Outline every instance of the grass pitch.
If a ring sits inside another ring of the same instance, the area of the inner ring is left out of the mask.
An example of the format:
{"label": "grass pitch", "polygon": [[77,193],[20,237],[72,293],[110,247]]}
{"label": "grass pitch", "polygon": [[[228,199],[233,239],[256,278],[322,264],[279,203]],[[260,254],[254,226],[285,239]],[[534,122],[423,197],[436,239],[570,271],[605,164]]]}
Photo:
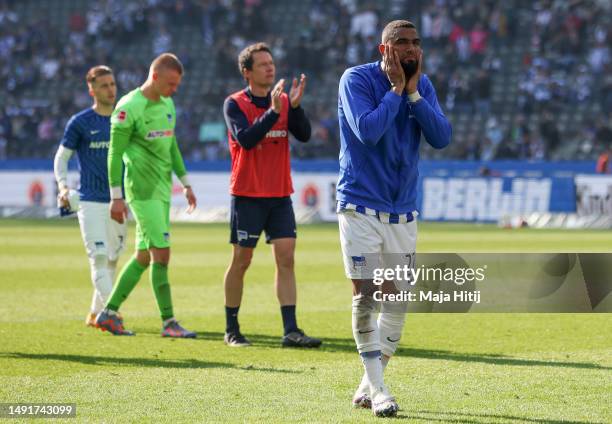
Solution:
{"label": "grass pitch", "polygon": [[[199,331],[197,340],[171,340],[159,338],[160,323],[150,284],[144,278],[122,309],[127,327],[137,332],[137,337],[117,337],[83,326],[92,293],[87,262],[76,221],[0,221],[0,402],[76,402],[78,422],[377,422],[369,411],[351,409],[349,401],[363,373],[351,334],[350,286],[343,273],[336,225],[300,226],[296,261],[298,281],[298,324],[308,332],[326,341],[320,350],[291,350],[279,348],[282,324],[273,288],[273,262],[269,247],[260,244],[248,274],[240,316],[242,329],[255,345],[246,349],[229,349],[222,344],[224,324],[222,277],[230,256],[226,225],[174,225],[170,274],[176,315],[187,328]],[[415,314],[408,317],[400,349],[386,371],[386,380],[402,408],[398,417],[409,423],[612,423],[612,314]],[[439,224],[419,224],[419,252],[515,251],[611,251],[612,233],[600,231],[504,231],[491,226]],[[129,231],[130,250],[133,245],[133,226]]]}

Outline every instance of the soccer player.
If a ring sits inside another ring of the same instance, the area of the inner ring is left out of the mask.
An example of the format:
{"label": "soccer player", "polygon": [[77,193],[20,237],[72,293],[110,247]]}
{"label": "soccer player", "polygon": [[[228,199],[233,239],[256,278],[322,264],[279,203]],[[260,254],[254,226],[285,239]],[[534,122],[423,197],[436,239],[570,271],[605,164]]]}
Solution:
{"label": "soccer player", "polygon": [[99,327],[116,335],[133,335],[131,331],[125,329],[117,312],[151,262],[150,279],[163,323],[161,335],[165,337],[195,338],[197,334],[181,327],[174,317],[168,273],[170,253],[169,213],[173,171],[180,180],[191,211],[196,207],[196,198],[188,181],[185,166],[175,136],[176,114],[174,104],[170,97],[176,92],[183,76],[183,67],[176,55],[165,53],[156,58],[150,66],[148,78],[144,84],[121,98],[111,118],[111,137],[108,161],[108,169],[111,198],[110,214],[112,219],[120,223],[124,222],[127,211],[121,188],[123,173],[122,168],[125,163],[125,189],[126,199],[136,220],[136,253],[125,265],[104,310],[98,316],[96,322]]}
{"label": "soccer player", "polygon": [[[371,408],[376,416],[395,416],[399,407],[384,384],[383,371],[398,345],[405,319],[405,307],[394,308],[392,304],[377,304],[373,295],[379,288],[373,285],[373,270],[402,264],[413,266],[417,232],[416,221],[416,194],[419,140],[422,134],[433,148],[443,148],[451,142],[451,127],[439,105],[434,88],[427,76],[421,73],[423,54],[415,25],[407,20],[391,21],[384,29],[379,49],[383,60],[346,69],[340,81],[338,114],[341,138],[339,181],[337,187],[337,209],[345,272],[353,285],[352,318],[353,333],[365,372],[352,403],[357,407]],[[386,281],[382,287],[383,292],[393,292],[407,287],[394,281]],[[378,307],[383,311],[376,318]]]}
{"label": "soccer player", "polygon": [[[54,171],[59,190],[58,202],[61,207],[76,209],[84,244],[89,260],[94,291],[90,311],[86,318],[86,325],[95,326],[96,315],[102,310],[111,292],[118,258],[124,249],[127,225],[110,220],[108,209],[110,200],[107,169],[106,165],[110,138],[110,117],[114,107],[117,91],[113,72],[109,67],[100,65],[91,68],[85,76],[90,96],[93,98],[93,106],[82,111],[71,117],[66,126],[64,134],[54,159]],[[76,150],[80,174],[79,200],[78,205],[69,205],[69,188],[67,182],[68,162]]]}
{"label": "soccer player", "polygon": [[296,324],[296,285],[294,269],[294,255],[296,240],[296,224],[290,195],[293,191],[290,170],[289,145],[289,131],[301,142],[307,142],[311,134],[310,123],[300,105],[306,83],[306,77],[302,74],[299,82],[294,77],[289,96],[284,91],[284,79],[275,83],[275,64],[269,47],[264,43],[256,43],[245,48],[239,55],[238,61],[239,69],[247,83],[247,87],[229,96],[224,103],[224,115],[227,126],[232,166],[230,186],[231,200],[231,229],[230,242],[233,246],[233,255],[224,279],[226,320],[225,344],[235,347],[247,346],[251,343],[241,334],[238,319],[238,313],[242,298],[244,278],[262,230],[266,232],[266,242],[272,244],[276,265],[276,293],[280,304],[284,330],[282,345],[288,347],[320,347],[321,340],[307,336]]}

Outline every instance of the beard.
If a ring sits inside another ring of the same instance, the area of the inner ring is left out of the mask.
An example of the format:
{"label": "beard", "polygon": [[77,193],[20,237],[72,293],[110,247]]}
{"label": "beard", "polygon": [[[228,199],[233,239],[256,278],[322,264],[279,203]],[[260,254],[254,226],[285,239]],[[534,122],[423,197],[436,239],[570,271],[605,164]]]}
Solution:
{"label": "beard", "polygon": [[401,65],[403,69],[405,74],[406,80],[407,81],[416,73],[418,66],[418,60],[411,60],[406,63],[402,62],[401,61]]}

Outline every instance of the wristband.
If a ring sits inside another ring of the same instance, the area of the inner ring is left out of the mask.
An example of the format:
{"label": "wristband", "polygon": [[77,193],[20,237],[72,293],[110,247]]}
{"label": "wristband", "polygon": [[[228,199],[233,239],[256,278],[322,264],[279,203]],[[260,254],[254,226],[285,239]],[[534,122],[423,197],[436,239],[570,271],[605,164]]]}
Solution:
{"label": "wristband", "polygon": [[123,195],[121,187],[111,187],[110,191],[111,193],[111,198],[112,200],[121,199],[123,198]]}
{"label": "wristband", "polygon": [[409,101],[412,103],[414,103],[418,101],[422,98],[419,93],[417,89],[415,92],[411,93],[408,94]]}
{"label": "wristband", "polygon": [[191,186],[191,185],[188,178],[187,174],[186,174],[181,177],[179,177],[179,179],[184,189],[185,188],[190,188]]}

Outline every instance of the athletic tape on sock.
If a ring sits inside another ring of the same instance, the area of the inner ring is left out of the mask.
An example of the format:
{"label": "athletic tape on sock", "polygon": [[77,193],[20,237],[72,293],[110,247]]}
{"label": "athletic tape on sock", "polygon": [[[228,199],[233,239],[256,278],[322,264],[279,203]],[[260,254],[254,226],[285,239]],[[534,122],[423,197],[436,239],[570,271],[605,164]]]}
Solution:
{"label": "athletic tape on sock", "polygon": [[380,335],[376,318],[375,308],[376,303],[372,297],[361,294],[353,297],[352,306],[352,329],[358,352],[360,353],[380,350]]}

